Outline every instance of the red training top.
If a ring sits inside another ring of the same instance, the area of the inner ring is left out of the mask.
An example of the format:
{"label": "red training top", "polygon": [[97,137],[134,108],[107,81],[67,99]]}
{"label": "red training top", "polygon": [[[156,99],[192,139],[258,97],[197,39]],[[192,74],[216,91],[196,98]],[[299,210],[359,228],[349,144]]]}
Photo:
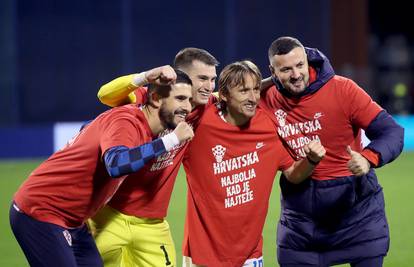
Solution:
{"label": "red training top", "polygon": [[[166,217],[169,203],[178,171],[179,171],[181,164],[188,142],[185,142],[175,147],[170,151],[163,154],[146,164],[142,169],[135,173],[129,175],[111,200],[108,205],[124,214],[140,217],[151,218],[162,218]],[[206,107],[217,101],[216,98],[211,96],[207,105],[201,106],[197,106],[188,116],[186,120],[195,129]],[[146,96],[146,88],[140,88],[135,91],[138,103],[145,102]],[[160,137],[171,132],[171,130],[167,130],[158,135]]]}
{"label": "red training top", "polygon": [[152,141],[152,134],[144,114],[137,105],[127,105],[122,107],[112,109],[102,114],[89,124],[62,149],[54,154],[31,173],[29,177],[21,186],[15,195],[14,200],[19,208],[28,215],[38,220],[56,224],[68,228],[81,226],[85,221],[96,213],[103,205],[109,201],[125,177],[111,178],[107,172],[102,158],[105,151],[114,146],[125,146],[131,148]]}
{"label": "red training top", "polygon": [[192,258],[194,264],[218,267],[223,266],[242,266],[247,259],[260,257],[262,253],[262,232],[268,208],[268,204],[272,186],[277,170],[285,170],[293,164],[293,160],[283,146],[277,135],[274,123],[265,111],[259,108],[247,127],[241,128],[230,124],[221,119],[217,106],[211,106],[206,111],[185,154],[183,164],[187,174],[188,190],[188,199],[183,250],[184,255]]}
{"label": "red training top", "polygon": [[[362,152],[361,134],[359,128],[365,129],[382,109],[379,105],[375,103],[367,93],[351,80],[340,76],[335,76],[313,94],[304,96],[299,99],[284,97],[274,86],[268,89],[260,104],[264,108],[270,110],[274,115],[278,125],[278,133],[287,143],[292,150],[296,152],[297,158],[306,157],[303,149],[306,144],[315,139],[320,140],[327,152],[324,158],[316,167],[312,175],[313,179],[323,180],[352,175],[347,166],[350,157],[346,150],[347,145],[357,152]],[[365,150],[363,154],[370,154],[370,150]]]}

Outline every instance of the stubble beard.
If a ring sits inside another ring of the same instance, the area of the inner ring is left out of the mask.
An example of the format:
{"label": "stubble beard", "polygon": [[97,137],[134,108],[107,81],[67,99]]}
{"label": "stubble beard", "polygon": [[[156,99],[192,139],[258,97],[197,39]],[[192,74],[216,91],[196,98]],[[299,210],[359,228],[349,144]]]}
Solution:
{"label": "stubble beard", "polygon": [[159,115],[162,126],[166,129],[175,129],[177,125],[174,121],[174,112],[170,112],[163,106],[162,105],[159,111]]}

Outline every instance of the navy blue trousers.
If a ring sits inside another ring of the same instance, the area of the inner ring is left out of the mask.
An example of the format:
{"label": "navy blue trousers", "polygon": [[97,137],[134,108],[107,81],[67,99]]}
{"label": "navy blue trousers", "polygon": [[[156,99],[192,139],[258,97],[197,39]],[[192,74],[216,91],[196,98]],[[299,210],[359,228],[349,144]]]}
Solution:
{"label": "navy blue trousers", "polygon": [[338,179],[322,181],[310,179],[298,185],[289,183],[283,176],[280,181],[281,191],[281,214],[277,233],[278,259],[280,266],[327,266],[346,263],[356,264],[371,259],[373,266],[382,266],[382,259],[387,254],[389,246],[389,232],[387,220],[385,215],[383,191],[378,182],[374,171],[370,170],[367,175],[359,177],[352,176],[346,177],[338,177]]}
{"label": "navy blue trousers", "polygon": [[[354,262],[349,265],[352,267],[373,267],[382,266],[383,262],[383,257],[379,256],[380,257],[370,258],[366,258],[358,262]],[[303,265],[296,265],[298,264],[292,265],[287,265],[283,264],[285,265],[280,265],[280,267],[307,267],[311,266],[307,264]],[[322,267],[322,265],[320,266]]]}
{"label": "navy blue trousers", "polygon": [[91,267],[97,266],[102,267],[103,263],[94,241],[88,230],[86,225],[78,228],[68,229],[57,225],[36,220],[17,210],[12,204],[9,215],[11,228],[31,267],[52,267],[50,266],[63,267],[90,266]]}

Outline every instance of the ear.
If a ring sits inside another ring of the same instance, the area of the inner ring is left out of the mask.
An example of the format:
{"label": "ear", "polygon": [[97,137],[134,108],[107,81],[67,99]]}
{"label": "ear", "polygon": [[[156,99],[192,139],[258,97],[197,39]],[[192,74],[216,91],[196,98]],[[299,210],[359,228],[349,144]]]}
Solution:
{"label": "ear", "polygon": [[149,95],[149,97],[151,100],[150,102],[152,106],[157,107],[155,108],[159,108],[160,107],[162,103],[162,99],[160,95],[159,94],[155,92],[151,92]]}
{"label": "ear", "polygon": [[218,94],[219,92],[219,99],[224,101],[227,102],[227,93],[220,90],[219,90]]}
{"label": "ear", "polygon": [[271,65],[269,65],[269,69],[272,75],[275,75],[275,71],[273,66]]}

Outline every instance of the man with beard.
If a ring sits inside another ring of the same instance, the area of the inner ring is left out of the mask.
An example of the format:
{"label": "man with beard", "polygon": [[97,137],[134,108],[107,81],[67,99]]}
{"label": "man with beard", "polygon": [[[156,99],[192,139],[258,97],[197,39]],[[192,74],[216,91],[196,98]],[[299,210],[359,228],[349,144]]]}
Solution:
{"label": "man with beard", "polygon": [[216,267],[263,266],[262,249],[262,232],[268,208],[270,194],[277,170],[281,170],[291,183],[300,183],[310,175],[314,166],[324,155],[325,151],[321,143],[315,140],[306,145],[304,149],[307,159],[294,162],[282,144],[270,114],[257,107],[260,99],[261,75],[256,65],[249,61],[239,61],[226,66],[221,73],[219,79],[219,88],[220,104],[207,107],[195,131],[195,136],[188,146],[183,162],[187,176],[188,190],[188,197],[184,240],[183,241],[184,266],[212,266]]}
{"label": "man with beard", "polygon": [[[274,86],[263,92],[265,100],[262,105],[272,112],[279,124],[278,129],[279,134],[296,153],[297,159],[305,156],[304,146],[312,140],[321,140],[327,151],[326,156],[315,168],[311,178],[298,185],[293,184],[282,176],[281,183],[282,196],[281,201],[282,210],[277,233],[278,259],[280,266],[327,266],[348,263],[355,267],[370,266],[382,266],[383,258],[387,253],[389,245],[389,232],[384,207],[384,196],[373,168],[378,168],[394,160],[402,152],[404,131],[385,110],[376,103],[353,81],[335,74],[327,58],[318,50],[304,47],[297,39],[290,37],[280,37],[271,44],[268,53]],[[361,128],[372,142],[364,149],[361,144]]]}
{"label": "man with beard", "polygon": [[[172,85],[160,85],[156,79],[149,89],[147,105],[128,105],[105,112],[99,116],[89,124],[61,150],[55,153],[32,172],[16,193],[10,211],[10,222],[12,230],[28,261],[31,266],[57,266],[61,267],[88,266],[102,266],[102,261],[92,237],[88,232],[85,221],[92,216],[106,203],[110,200],[127,175],[138,171],[150,160],[193,137],[193,131],[184,120],[191,109],[191,81],[187,75],[179,71]],[[176,130],[160,138],[152,139],[169,126]],[[127,179],[145,179],[145,177],[131,177]]]}
{"label": "man with beard", "polygon": [[[95,241],[106,266],[176,266],[176,254],[168,223],[165,219],[174,183],[182,161],[184,153],[188,143],[183,143],[152,161],[133,176],[142,177],[138,179],[127,179],[122,185],[112,199],[90,222],[91,227],[95,233]],[[215,86],[217,60],[205,50],[197,48],[186,48],[177,53],[174,62],[174,67],[187,73],[192,81],[192,111],[185,121],[195,127],[206,106],[215,101],[211,94]],[[98,94],[99,99],[110,107],[132,102],[143,103],[147,98],[146,88],[141,87],[148,83],[157,80],[167,84],[175,80],[175,74],[170,66],[163,66],[149,71],[120,77],[102,86]],[[169,135],[170,129],[160,133],[159,136]]]}

